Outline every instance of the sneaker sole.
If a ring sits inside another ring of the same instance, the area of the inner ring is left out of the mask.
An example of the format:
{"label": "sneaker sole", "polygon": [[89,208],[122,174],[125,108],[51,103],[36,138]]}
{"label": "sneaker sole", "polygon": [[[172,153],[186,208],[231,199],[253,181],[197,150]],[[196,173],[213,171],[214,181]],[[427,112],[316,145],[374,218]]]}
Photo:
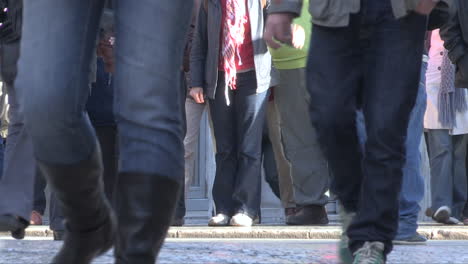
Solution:
{"label": "sneaker sole", "polygon": [[394,242],[393,240],[393,245],[427,245],[427,241],[424,242],[420,241],[422,242],[417,242],[403,241],[395,240]]}
{"label": "sneaker sole", "polygon": [[451,210],[446,206],[442,206],[434,213],[433,218],[436,221],[443,224],[447,223],[450,218]]}

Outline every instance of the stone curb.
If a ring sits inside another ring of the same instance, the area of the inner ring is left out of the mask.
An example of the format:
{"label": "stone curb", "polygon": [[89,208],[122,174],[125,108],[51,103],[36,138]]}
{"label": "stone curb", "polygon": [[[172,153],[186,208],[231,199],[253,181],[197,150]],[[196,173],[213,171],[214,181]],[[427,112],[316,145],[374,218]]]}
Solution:
{"label": "stone curb", "polygon": [[[320,226],[314,227],[300,226],[296,227],[288,226],[265,226],[243,227],[218,227],[216,228],[204,226],[187,226],[183,227],[172,227],[168,233],[168,238],[195,239],[339,239],[342,229],[338,226]],[[468,240],[468,227],[460,226],[423,226],[418,229],[419,233],[431,240]],[[53,232],[46,226],[36,226],[26,229],[26,236],[35,237],[53,237]],[[8,236],[8,233],[2,232],[0,236]]]}

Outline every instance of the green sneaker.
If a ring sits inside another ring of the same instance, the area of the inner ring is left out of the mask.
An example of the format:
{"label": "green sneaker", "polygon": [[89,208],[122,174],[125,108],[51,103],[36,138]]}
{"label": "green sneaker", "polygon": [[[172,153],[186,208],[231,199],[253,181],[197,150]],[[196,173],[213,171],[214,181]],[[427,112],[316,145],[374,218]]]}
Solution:
{"label": "green sneaker", "polygon": [[385,246],[382,242],[365,242],[365,244],[359,249],[354,253],[354,260],[353,264],[385,264],[384,250]]}
{"label": "green sneaker", "polygon": [[346,233],[346,231],[350,225],[356,213],[352,212],[353,213],[347,213],[344,208],[341,204],[338,205],[339,209],[338,209],[342,225],[342,232],[340,241],[338,245],[338,253],[340,261],[340,263],[345,264],[353,264],[353,257],[351,252],[349,249],[349,239]]}

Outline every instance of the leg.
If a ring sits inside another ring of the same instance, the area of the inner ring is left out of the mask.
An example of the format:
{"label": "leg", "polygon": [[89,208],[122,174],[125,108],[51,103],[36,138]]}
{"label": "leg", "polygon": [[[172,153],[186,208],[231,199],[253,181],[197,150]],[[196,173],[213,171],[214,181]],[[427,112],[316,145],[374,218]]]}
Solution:
{"label": "leg", "polygon": [[[57,0],[27,0],[24,2],[23,31],[18,76],[15,84],[20,96],[20,101],[23,105],[26,127],[32,138],[37,164],[60,201],[66,221],[67,236],[61,250],[52,262],[57,263],[89,263],[96,256],[103,253],[113,245],[115,224],[115,219],[111,215],[111,210],[103,191],[101,157],[95,134],[85,111],[85,104],[88,97],[91,58],[95,48],[98,25],[104,1],[79,1],[65,2]],[[37,17],[37,12],[44,15]]]}
{"label": "leg", "polygon": [[0,216],[8,215],[18,217],[22,219],[24,224],[29,223],[31,212],[33,208],[35,195],[34,186],[36,171],[36,164],[33,153],[33,146],[30,135],[26,131],[24,124],[23,117],[15,90],[12,85],[8,85],[8,89],[10,109],[9,111],[10,121],[8,129],[8,134],[5,153],[3,176],[0,186],[0,192],[5,198],[0,199]]}
{"label": "leg", "polygon": [[443,206],[452,206],[453,198],[453,153],[452,138],[449,134],[448,130],[428,130],[428,143],[430,152],[431,184],[431,207],[433,212],[434,212]]}
{"label": "leg", "polygon": [[63,239],[63,235],[65,231],[64,220],[65,219],[62,210],[60,203],[56,194],[53,190],[50,194],[49,207],[49,225],[54,234],[54,240],[61,240]]}
{"label": "leg", "polygon": [[362,174],[361,165],[362,156],[358,139],[356,127],[356,95],[359,89],[361,72],[357,66],[361,64],[358,42],[358,32],[355,28],[356,21],[351,21],[351,25],[346,28],[328,28],[314,25],[314,32],[312,36],[307,72],[307,87],[310,94],[310,114],[317,133],[317,139],[329,163],[330,170],[333,177],[330,188],[340,201],[347,212],[356,212],[360,192],[361,178]]}
{"label": "leg", "polygon": [[119,242],[116,248],[117,263],[154,263],[164,240],[173,216],[178,195],[184,175],[183,145],[184,127],[182,116],[180,73],[182,58],[190,17],[192,2],[178,0],[169,2],[165,1],[139,0],[141,1],[115,0],[116,22],[116,67],[115,80],[116,114],[119,134],[120,158],[120,168],[117,186],[118,192],[116,205],[119,221]]}
{"label": "leg", "polygon": [[[38,167],[35,171],[36,172],[34,182],[34,191],[33,210],[31,214],[31,218],[30,223],[33,224],[38,225],[42,225],[42,216],[44,215],[46,207],[46,200],[45,189],[47,185],[46,181],[44,177],[41,173]],[[31,153],[32,160],[34,160],[33,154]]]}
{"label": "leg", "polygon": [[197,104],[194,100],[187,98],[185,102],[187,131],[184,141],[185,157],[185,187],[187,192],[189,188],[193,177],[195,165],[195,160],[199,137],[200,129],[200,124],[202,116],[204,112],[207,108],[206,104]]}
{"label": "leg", "polygon": [[290,171],[291,170],[291,166],[285,155],[284,150],[282,143],[281,131],[280,124],[281,123],[277,108],[275,102],[269,102],[267,106],[267,116],[268,130],[273,148],[273,152],[275,156],[278,174],[279,189],[282,206],[286,209],[291,208],[295,208],[296,206],[294,198],[293,183]]}
{"label": "leg", "polygon": [[288,70],[280,70],[280,87],[275,90],[277,95],[275,99],[280,114],[281,122],[281,128],[285,152],[288,159],[291,163],[291,170],[294,186],[295,200],[299,207],[296,216],[289,219],[289,224],[324,224],[328,223],[327,215],[325,210],[325,206],[328,202],[328,198],[325,194],[329,186],[329,176],[328,165],[319,146],[315,129],[310,121],[310,114],[308,110],[310,107],[310,98],[306,92],[305,75],[305,68]]}
{"label": "leg", "polygon": [[453,194],[452,215],[458,219],[462,219],[463,210],[467,201],[467,186],[466,163],[467,146],[468,140],[468,135],[452,135],[453,149]]}
{"label": "leg", "polygon": [[113,205],[114,197],[114,191],[116,187],[117,177],[118,160],[117,135],[117,128],[114,126],[101,126],[95,127],[96,133],[98,138],[102,153],[103,166],[104,170],[103,174],[104,190],[107,198]]}
{"label": "leg", "polygon": [[310,122],[310,114],[308,111],[310,104],[310,98],[306,91],[305,78],[305,70],[304,68],[289,70],[281,70],[281,80],[280,87],[276,90],[276,95],[275,102],[280,113],[281,127],[285,152],[287,157],[291,163],[292,173],[296,203],[302,205],[315,205],[324,206],[328,202],[328,198],[325,194],[328,189],[328,185],[329,175],[327,162],[324,157],[316,139],[316,131]]}
{"label": "leg", "polygon": [[408,134],[406,140],[406,163],[403,169],[403,176],[402,189],[400,193],[399,225],[396,239],[401,239],[410,238],[415,235],[418,225],[417,220],[420,209],[419,202],[424,198],[424,180],[421,171],[421,153],[419,147],[421,143],[423,132],[423,121],[426,105],[425,76],[427,65],[424,61],[421,71],[421,75],[416,103],[411,113],[408,128]]}
{"label": "leg", "polygon": [[271,140],[269,136],[266,128],[265,127],[264,132],[262,139],[262,162],[265,175],[265,181],[266,181],[277,198],[280,199],[279,182],[278,183],[279,178],[278,173],[275,157],[273,152],[273,148]]}
{"label": "leg", "polygon": [[237,153],[239,158],[236,174],[236,179],[232,196],[237,204],[235,213],[243,213],[254,219],[260,211],[261,191],[261,144],[266,115],[266,108],[268,92],[256,94],[257,85],[255,71],[251,71],[244,73],[238,74],[238,85],[239,89],[235,91],[235,97],[233,105],[235,109],[236,118],[235,124],[237,133],[236,137],[238,149]]}
{"label": "leg", "polygon": [[[214,100],[210,100],[209,105],[213,126],[214,134],[216,141],[216,174],[213,187],[213,197],[216,209],[216,214],[224,214],[230,217],[234,214],[234,206],[233,198],[234,188],[236,181],[236,171],[238,166],[236,142],[236,137],[234,107],[235,101],[232,101],[230,106],[227,107],[224,93],[218,92]],[[218,87],[224,87],[224,79],[221,75],[218,83]],[[233,100],[236,99],[231,96]]]}
{"label": "leg", "polygon": [[[366,241],[377,241],[385,244],[384,255],[388,254],[392,249],[392,241],[397,233],[398,223],[399,196],[402,179],[402,170],[405,160],[405,140],[408,128],[409,117],[416,100],[421,69],[423,45],[426,22],[426,17],[414,14],[409,15],[403,19],[396,20],[393,15],[390,1],[378,2],[369,1],[363,8],[366,12],[365,19],[370,24],[361,25],[360,36],[364,39],[361,43],[364,49],[362,66],[364,70],[363,81],[363,110],[366,126],[367,138],[363,163],[363,175],[358,212],[348,230],[351,251],[355,251],[363,246]],[[397,43],[390,47],[387,43]]]}

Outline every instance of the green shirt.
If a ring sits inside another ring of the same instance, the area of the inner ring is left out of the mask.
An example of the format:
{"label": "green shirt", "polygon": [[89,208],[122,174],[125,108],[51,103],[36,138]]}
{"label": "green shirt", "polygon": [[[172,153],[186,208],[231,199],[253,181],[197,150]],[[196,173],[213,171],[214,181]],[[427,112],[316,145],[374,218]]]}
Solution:
{"label": "green shirt", "polygon": [[276,68],[281,70],[303,68],[306,66],[308,52],[312,27],[311,22],[311,16],[307,9],[309,0],[304,0],[300,17],[296,18],[293,23],[303,27],[306,35],[304,47],[302,49],[298,49],[285,45],[278,49],[269,49],[272,56],[274,65]]}

